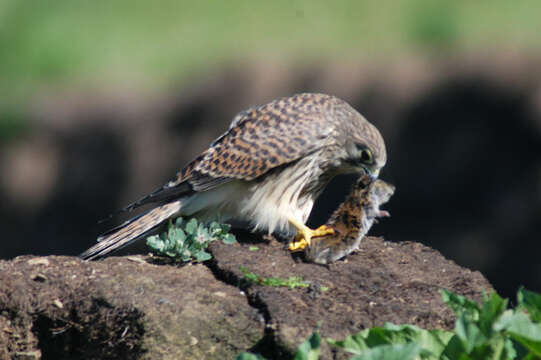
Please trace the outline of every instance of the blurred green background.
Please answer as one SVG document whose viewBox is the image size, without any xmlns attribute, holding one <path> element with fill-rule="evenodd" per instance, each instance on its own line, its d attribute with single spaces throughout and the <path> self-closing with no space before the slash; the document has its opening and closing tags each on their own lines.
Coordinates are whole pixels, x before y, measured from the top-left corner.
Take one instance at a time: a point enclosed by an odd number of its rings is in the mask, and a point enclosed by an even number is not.
<svg viewBox="0 0 541 360">
<path fill-rule="evenodd" d="M 536 47 L 541 45 L 539 19 L 541 8 L 540 1 L 435 1 L 431 0 L 363 1 L 317 1 L 301 0 L 257 2 L 251 1 L 121 1 L 73 1 L 67 0 L 33 1 L 3 0 L 0 4 L 0 85 L 1 101 L 29 101 L 28 96 L 55 86 L 75 85 L 82 87 L 99 86 L 118 82 L 133 86 L 161 88 L 172 83 L 177 84 L 186 78 L 219 64 L 254 60 L 259 58 L 284 59 L 301 63 L 338 58 L 396 57 L 404 53 L 423 51 L 462 51 L 508 44 L 518 47 Z"/>
<path fill-rule="evenodd" d="M 0 224 L 4 238 L 0 243 L 0 259 L 25 254 L 77 254 L 93 243 L 97 234 L 115 224 L 95 224 L 101 218 L 161 185 L 226 128 L 236 111 L 298 92 L 328 92 L 344 98 L 380 128 L 388 144 L 389 161 L 381 177 L 396 184 L 398 190 L 388 207 L 394 217 L 373 229 L 392 241 L 414 240 L 435 247 L 460 264 L 483 272 L 503 295 L 512 296 L 520 284 L 541 292 L 540 246 L 541 186 L 541 2 L 532 0 L 454 1 L 414 0 L 378 1 L 153 1 L 0 0 L 0 198 Z M 344 194 L 330 192 L 316 210 L 313 223 L 321 222 Z"/>
</svg>

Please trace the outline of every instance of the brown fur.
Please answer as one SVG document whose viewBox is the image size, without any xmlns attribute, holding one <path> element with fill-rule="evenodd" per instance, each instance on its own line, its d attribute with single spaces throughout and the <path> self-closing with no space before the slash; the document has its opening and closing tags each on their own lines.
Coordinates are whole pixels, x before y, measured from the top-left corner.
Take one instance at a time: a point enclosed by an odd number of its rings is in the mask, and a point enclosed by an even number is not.
<svg viewBox="0 0 541 360">
<path fill-rule="evenodd" d="M 306 258 L 311 261 L 322 264 L 333 262 L 347 255 L 357 249 L 362 239 L 368 231 L 377 217 L 389 216 L 388 212 L 379 210 L 379 206 L 387 202 L 394 192 L 395 187 L 381 180 L 376 180 L 372 182 L 366 177 L 362 177 L 357 182 L 346 199 L 335 211 L 329 219 L 326 225 L 334 229 L 335 234 L 312 238 L 311 244 L 305 251 Z"/>
</svg>

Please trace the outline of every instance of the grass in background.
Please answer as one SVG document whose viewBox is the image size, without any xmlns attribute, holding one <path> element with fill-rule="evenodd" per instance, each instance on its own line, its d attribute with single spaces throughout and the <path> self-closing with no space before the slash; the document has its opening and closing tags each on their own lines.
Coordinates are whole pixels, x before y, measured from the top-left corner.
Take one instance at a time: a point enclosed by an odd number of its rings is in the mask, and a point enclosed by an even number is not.
<svg viewBox="0 0 541 360">
<path fill-rule="evenodd" d="M 160 89 L 173 83 L 177 84 L 191 74 L 196 74 L 214 66 L 259 58 L 278 58 L 299 63 L 334 58 L 388 56 L 421 50 L 450 51 L 482 47 L 499 47 L 505 43 L 519 47 L 538 47 L 541 41 L 538 35 L 541 31 L 541 2 L 532 0 L 512 2 L 506 0 L 435 2 L 428 0 L 366 1 L 282 0 L 263 2 L 238 0 L 226 1 L 187 1 L 165 0 L 157 2 L 132 0 L 88 1 L 58 0 L 40 1 L 3 0 L 0 4 L 0 109 L 7 103 L 23 104 L 30 101 L 33 94 L 64 86 L 103 87 L 114 84 Z"/>
</svg>

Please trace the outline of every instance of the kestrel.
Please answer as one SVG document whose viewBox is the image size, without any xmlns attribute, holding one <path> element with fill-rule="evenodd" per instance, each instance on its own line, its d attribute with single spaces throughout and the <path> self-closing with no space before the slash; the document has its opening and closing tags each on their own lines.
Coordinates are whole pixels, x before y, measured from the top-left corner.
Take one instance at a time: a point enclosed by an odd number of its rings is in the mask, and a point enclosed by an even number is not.
<svg viewBox="0 0 541 360">
<path fill-rule="evenodd" d="M 204 221 L 219 218 L 223 221 L 233 220 L 245 222 L 254 230 L 290 234 L 297 230 L 297 241 L 290 246 L 291 250 L 302 249 L 309 245 L 312 237 L 333 233 L 332 229 L 325 226 L 312 230 L 305 225 L 315 200 L 333 177 L 340 174 L 353 173 L 365 174 L 375 179 L 386 162 L 386 151 L 384 141 L 379 131 L 346 102 L 330 95 L 307 93 L 278 99 L 266 104 L 239 113 L 233 120 L 228 130 L 176 175 L 174 179 L 162 187 L 122 210 L 130 211 L 142 205 L 153 203 L 155 207 L 100 236 L 97 244 L 80 255 L 85 260 L 104 256 L 146 235 L 170 218 L 178 216 L 196 217 Z"/>
</svg>

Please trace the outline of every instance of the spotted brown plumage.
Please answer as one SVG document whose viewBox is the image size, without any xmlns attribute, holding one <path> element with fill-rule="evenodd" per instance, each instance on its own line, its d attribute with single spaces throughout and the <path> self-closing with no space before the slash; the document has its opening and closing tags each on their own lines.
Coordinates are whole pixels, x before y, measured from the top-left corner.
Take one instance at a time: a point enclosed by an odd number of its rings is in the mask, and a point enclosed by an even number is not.
<svg viewBox="0 0 541 360">
<path fill-rule="evenodd" d="M 389 216 L 387 211 L 380 210 L 380 206 L 386 203 L 394 193 L 396 187 L 381 180 L 372 181 L 365 176 L 358 180 L 344 201 L 335 211 L 325 225 L 334 230 L 334 234 L 313 238 L 311 244 L 305 251 L 306 258 L 311 261 L 322 264 L 327 264 L 335 261 L 349 254 L 358 248 L 362 239 L 367 233 L 377 218 Z"/>
<path fill-rule="evenodd" d="M 200 217 L 204 220 L 212 219 L 219 215 L 223 219 L 239 220 L 257 229 L 287 233 L 292 231 L 291 225 L 299 231 L 309 243 L 310 230 L 304 226 L 315 199 L 332 177 L 338 174 L 358 172 L 370 174 L 375 178 L 387 160 L 384 142 L 378 130 L 347 103 L 331 95 L 306 93 L 278 99 L 267 104 L 249 109 L 238 114 L 233 120 L 229 129 L 163 187 L 123 209 L 128 212 L 142 205 L 153 203 L 163 210 L 149 211 L 155 216 L 143 215 L 102 236 L 99 244 L 80 255 L 86 259 L 102 256 L 140 237 L 157 226 L 156 219 L 168 218 L 179 215 Z M 162 208 L 169 203 L 179 203 L 174 207 Z M 136 221 L 142 226 L 129 226 Z"/>
</svg>

